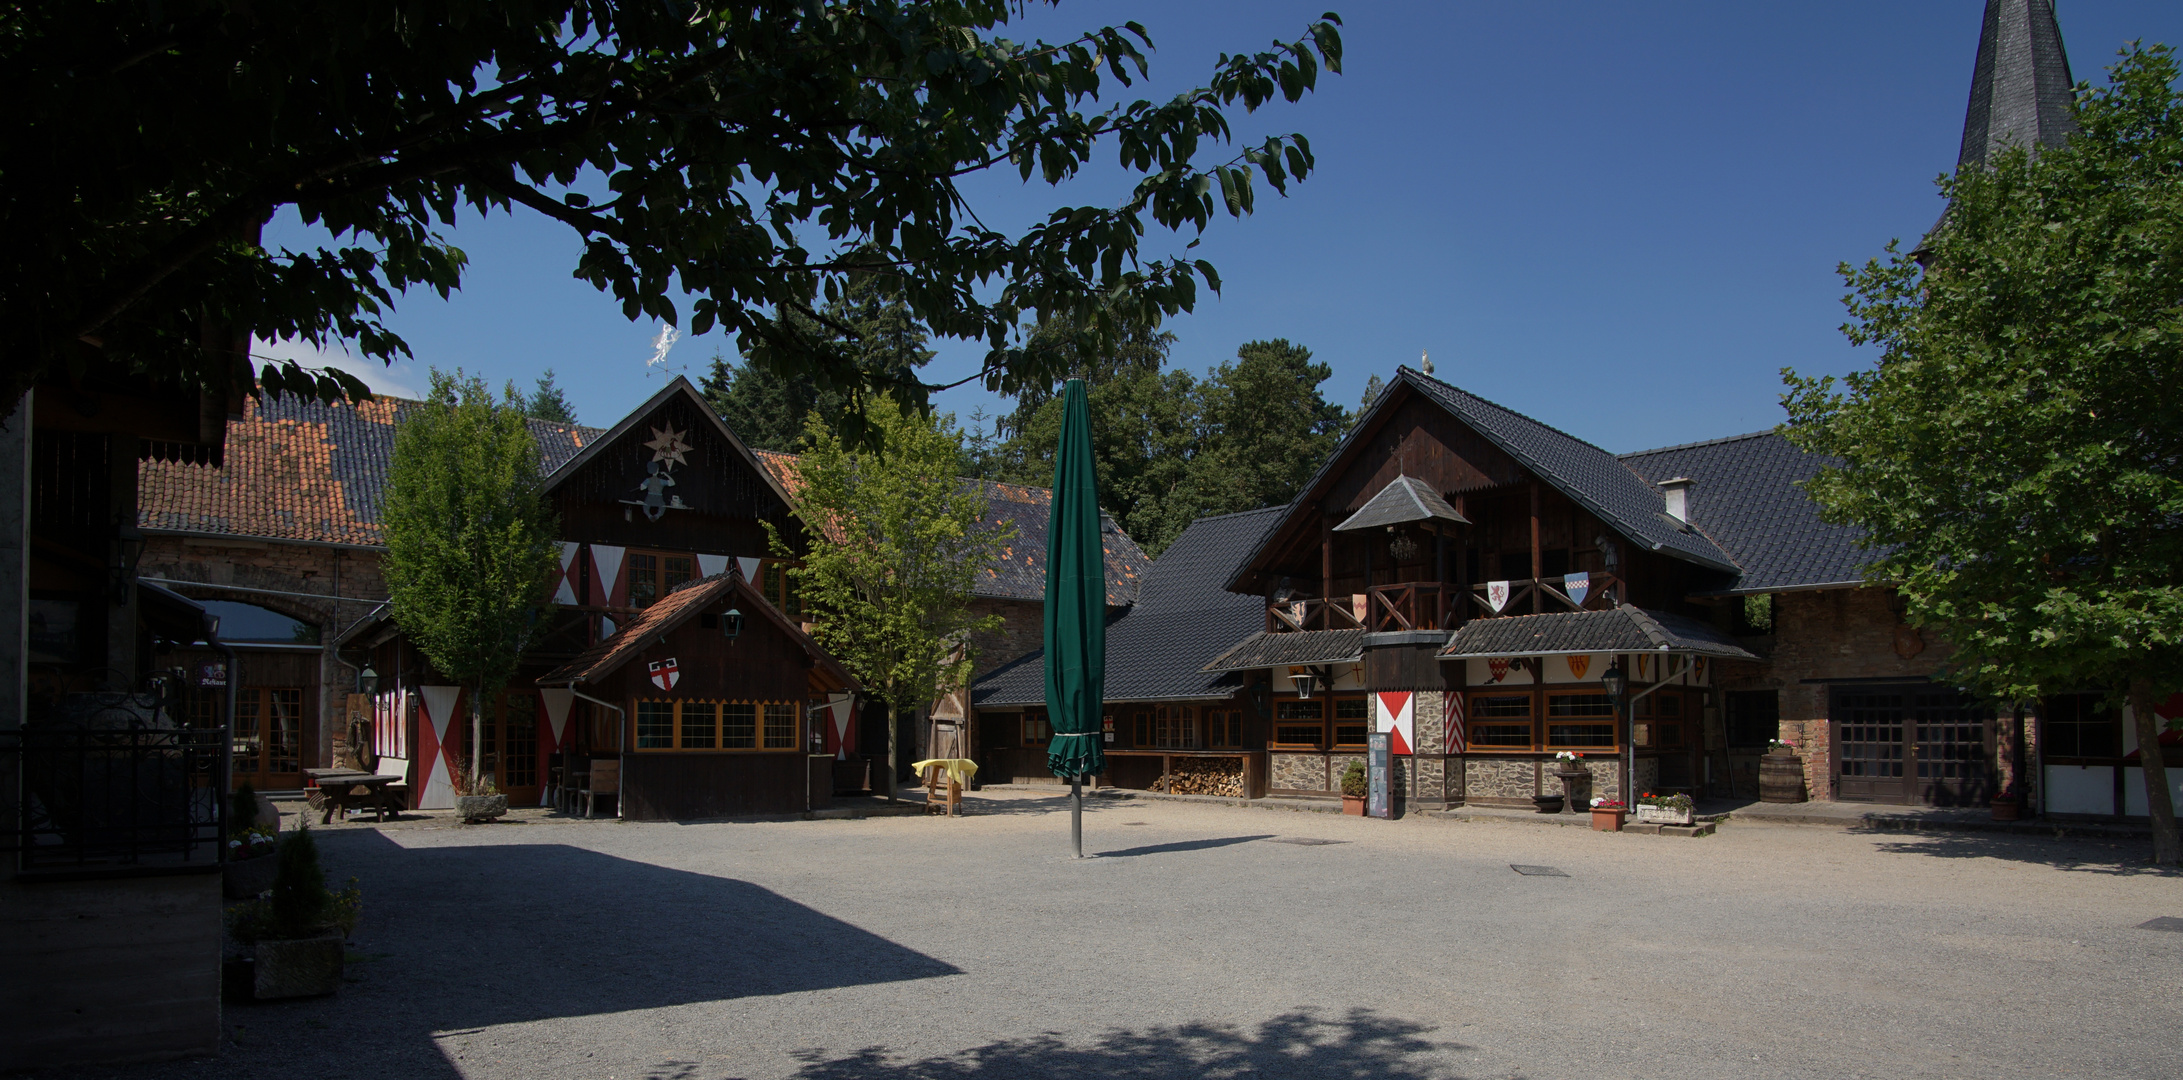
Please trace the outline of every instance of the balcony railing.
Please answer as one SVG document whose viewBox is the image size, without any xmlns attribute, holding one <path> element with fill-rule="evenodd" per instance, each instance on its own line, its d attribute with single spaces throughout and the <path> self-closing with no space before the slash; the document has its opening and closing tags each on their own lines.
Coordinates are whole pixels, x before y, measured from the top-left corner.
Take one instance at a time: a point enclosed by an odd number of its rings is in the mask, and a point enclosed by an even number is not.
<svg viewBox="0 0 2183 1080">
<path fill-rule="evenodd" d="M 1338 597 L 1330 601 L 1324 598 L 1299 598 L 1271 603 L 1267 609 L 1267 631 L 1272 632 L 1286 632 L 1361 628 L 1366 624 L 1357 616 L 1352 598 Z"/>
<path fill-rule="evenodd" d="M 1439 582 L 1409 582 L 1372 587 L 1369 591 L 1369 610 L 1368 629 L 1373 632 L 1453 629 L 1448 620 L 1450 602 L 1456 594 L 1456 587 Z"/>
<path fill-rule="evenodd" d="M 1607 610 L 1621 599 L 1624 584 L 1613 574 L 1595 572 L 1588 575 L 1588 589 L 1580 602 L 1561 587 L 1564 583 L 1559 578 L 1521 579 L 1509 582 L 1510 596 L 1497 612 L 1489 599 L 1490 583 L 1478 583 L 1471 587 L 1472 610 L 1467 614 L 1476 618 L 1534 614 L 1533 596 L 1542 594 L 1546 599 L 1544 612 Z"/>
</svg>

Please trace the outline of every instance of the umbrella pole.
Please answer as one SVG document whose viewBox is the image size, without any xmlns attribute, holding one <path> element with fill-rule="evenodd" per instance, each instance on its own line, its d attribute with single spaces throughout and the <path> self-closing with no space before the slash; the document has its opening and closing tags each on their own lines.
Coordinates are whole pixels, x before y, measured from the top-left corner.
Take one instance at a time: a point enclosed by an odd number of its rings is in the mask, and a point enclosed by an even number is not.
<svg viewBox="0 0 2183 1080">
<path fill-rule="evenodd" d="M 1081 859 L 1083 855 L 1081 813 L 1082 807 L 1081 777 L 1071 777 L 1072 814 L 1072 840 L 1075 858 Z"/>
</svg>

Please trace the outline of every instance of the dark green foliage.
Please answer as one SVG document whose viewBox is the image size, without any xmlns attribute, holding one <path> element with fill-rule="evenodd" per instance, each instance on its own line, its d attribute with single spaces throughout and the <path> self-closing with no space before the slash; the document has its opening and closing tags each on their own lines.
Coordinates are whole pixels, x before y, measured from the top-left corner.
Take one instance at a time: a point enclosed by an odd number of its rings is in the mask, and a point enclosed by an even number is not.
<svg viewBox="0 0 2183 1080">
<path fill-rule="evenodd" d="M 2033 158 L 2019 147 L 1943 183 L 1951 208 L 1920 261 L 1898 253 L 1842 271 L 1851 288 L 1849 338 L 1880 349 L 1877 365 L 1841 380 L 1788 377 L 1789 438 L 1841 460 L 1808 484 L 1831 520 L 1859 525 L 1874 548 L 1869 577 L 1897 584 L 1913 623 L 1937 627 L 1956 648 L 1948 676 L 2002 702 L 2097 688 L 2133 704 L 2142 743 L 2158 735 L 2151 706 L 2183 687 L 2183 333 L 2176 306 L 2183 293 L 2183 101 L 2173 88 L 2178 68 L 2166 47 L 2127 50 L 2106 88 L 2079 92 L 2080 133 Z M 2158 754 L 2144 755 L 2159 861 L 2182 859 Z"/>
<path fill-rule="evenodd" d="M 332 915 L 333 897 L 326 887 L 315 839 L 306 824 L 287 838 L 280 846 L 269 908 L 269 932 L 275 939 L 294 939 L 312 936 L 326 928 Z"/>
<path fill-rule="evenodd" d="M 1281 192 L 1316 165 L 1302 135 L 1274 136 L 1236 151 L 1230 114 L 1303 97 L 1342 62 L 1337 18 L 1328 15 L 1263 51 L 1222 54 L 1205 86 L 1161 101 L 1132 100 L 1125 90 L 1147 75 L 1150 37 L 1134 22 L 1051 43 L 1001 37 L 1021 0 L 768 0 L 712 5 L 535 0 L 433 6 L 390 0 L 79 0 L 15 6 L 0 28 L 0 144 L 11 149 L 0 190 L 0 399 L 12 401 L 44 371 L 98 362 L 225 394 L 252 375 L 239 338 L 352 340 L 362 355 L 392 361 L 410 350 L 381 320 L 405 288 L 456 289 L 465 257 L 437 237 L 453 221 L 521 208 L 564 224 L 584 240 L 574 274 L 614 297 L 627 317 L 733 334 L 740 354 L 848 397 L 857 435 L 868 391 L 921 405 L 929 388 L 904 369 L 807 327 L 860 276 L 891 277 L 915 322 L 947 337 L 986 343 L 985 382 L 1002 394 L 1051 383 L 1057 374 L 1011 342 L 1027 317 L 1082 317 L 1103 336 L 1109 308 L 1147 325 L 1192 308 L 1217 271 L 1182 248 L 1167 258 L 1141 241 L 1251 212 L 1254 176 Z M 996 169 L 1059 186 L 1103 151 L 1139 179 L 1116 206 L 1062 206 L 1014 233 L 987 229 L 957 178 Z M 267 362 L 254 373 L 268 392 L 363 396 L 354 376 Z M 327 249 L 266 250 L 259 227 L 285 206 L 339 237 Z"/>
<path fill-rule="evenodd" d="M 1362 798 L 1368 794 L 1369 786 L 1367 770 L 1360 761 L 1349 762 L 1340 778 L 1341 791 L 1344 796 L 1355 798 Z"/>
<path fill-rule="evenodd" d="M 1090 363 L 1071 357 L 1071 369 L 1088 380 L 1101 506 L 1148 552 L 1155 557 L 1197 517 L 1283 504 L 1292 499 L 1337 443 L 1348 422 L 1343 408 L 1326 402 L 1318 386 L 1332 374 L 1327 365 L 1310 362 L 1310 351 L 1282 340 L 1249 343 L 1239 348 L 1236 360 L 1209 371 L 1203 381 L 1182 370 L 1162 370 L 1171 335 L 1140 333 L 1132 350 Z M 1023 397 L 1006 427 L 1013 436 L 995 452 L 995 474 L 1014 482 L 1044 486 L 1053 474 L 1052 456 L 1060 425 L 1059 400 L 1044 395 Z"/>
<path fill-rule="evenodd" d="M 536 387 L 522 410 L 531 418 L 557 423 L 573 425 L 577 423 L 576 414 L 564 391 L 556 385 L 554 371 L 549 367 L 536 382 Z"/>
<path fill-rule="evenodd" d="M 246 832 L 257 824 L 259 807 L 254 786 L 248 782 L 244 782 L 231 793 L 228 826 L 231 835 Z"/>
</svg>

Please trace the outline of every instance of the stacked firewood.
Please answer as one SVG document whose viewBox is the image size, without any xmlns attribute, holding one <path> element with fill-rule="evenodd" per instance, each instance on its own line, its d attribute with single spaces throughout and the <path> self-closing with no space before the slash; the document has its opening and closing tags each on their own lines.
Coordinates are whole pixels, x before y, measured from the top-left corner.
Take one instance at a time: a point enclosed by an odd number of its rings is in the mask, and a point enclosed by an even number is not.
<svg viewBox="0 0 2183 1080">
<path fill-rule="evenodd" d="M 1239 798 L 1244 796 L 1244 777 L 1239 763 L 1233 759 L 1185 759 L 1177 763 L 1174 770 L 1161 776 L 1153 786 L 1153 790 L 1172 793 L 1206 795 Z"/>
</svg>

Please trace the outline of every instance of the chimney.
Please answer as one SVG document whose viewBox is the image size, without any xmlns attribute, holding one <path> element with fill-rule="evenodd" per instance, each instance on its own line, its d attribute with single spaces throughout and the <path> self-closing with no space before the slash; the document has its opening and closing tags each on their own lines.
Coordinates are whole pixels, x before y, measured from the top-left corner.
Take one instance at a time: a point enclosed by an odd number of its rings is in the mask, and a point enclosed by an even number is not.
<svg viewBox="0 0 2183 1080">
<path fill-rule="evenodd" d="M 1687 525 L 1689 521 L 1689 491 L 1694 482 L 1688 477 L 1677 477 L 1659 482 L 1659 486 L 1663 489 L 1665 500 L 1665 513 L 1679 523 Z"/>
</svg>

